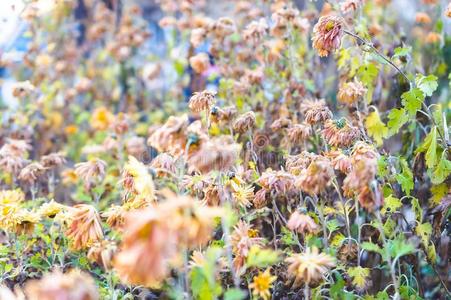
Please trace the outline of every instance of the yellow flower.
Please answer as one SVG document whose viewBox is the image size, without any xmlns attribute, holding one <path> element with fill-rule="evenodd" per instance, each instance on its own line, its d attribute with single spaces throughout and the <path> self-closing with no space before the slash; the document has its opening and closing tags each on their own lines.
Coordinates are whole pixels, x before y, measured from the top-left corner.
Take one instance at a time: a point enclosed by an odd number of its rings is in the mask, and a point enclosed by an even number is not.
<svg viewBox="0 0 451 300">
<path fill-rule="evenodd" d="M 64 129 L 65 134 L 68 135 L 72 135 L 77 133 L 78 129 L 78 127 L 76 125 L 72 124 L 67 126 Z"/>
<path fill-rule="evenodd" d="M 253 277 L 253 281 L 249 286 L 249 288 L 253 290 L 252 291 L 253 295 L 256 296 L 260 297 L 265 300 L 269 299 L 271 296 L 270 290 L 272 286 L 272 283 L 278 278 L 275 276 L 271 276 L 269 267 L 262 274 L 260 271 L 258 275 Z"/>
<path fill-rule="evenodd" d="M 233 190 L 232 194 L 234 201 L 243 207 L 248 207 L 251 205 L 251 201 L 254 197 L 254 192 L 253 194 L 254 187 L 247 185 L 239 185 L 234 182 L 235 181 L 230 181 Z"/>
<path fill-rule="evenodd" d="M 95 110 L 90 120 L 91 127 L 97 130 L 103 130 L 107 129 L 114 120 L 114 115 L 104 107 L 100 107 Z"/>
<path fill-rule="evenodd" d="M 129 156 L 129 161 L 125 164 L 124 169 L 124 186 L 131 188 L 140 196 L 144 198 L 153 200 L 155 197 L 155 189 L 154 185 L 153 180 L 147 168 L 144 164 L 140 162 L 133 156 Z"/>
</svg>

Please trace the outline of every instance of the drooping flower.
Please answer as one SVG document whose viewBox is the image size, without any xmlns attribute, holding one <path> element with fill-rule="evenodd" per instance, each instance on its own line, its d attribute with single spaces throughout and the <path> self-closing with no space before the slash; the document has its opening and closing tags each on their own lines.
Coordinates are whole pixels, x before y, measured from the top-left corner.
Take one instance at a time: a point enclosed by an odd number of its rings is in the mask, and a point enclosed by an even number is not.
<svg viewBox="0 0 451 300">
<path fill-rule="evenodd" d="M 92 262 L 95 262 L 106 270 L 110 270 L 112 263 L 113 257 L 117 249 L 116 244 L 111 241 L 106 240 L 94 243 L 90 248 L 87 254 L 87 258 Z"/>
<path fill-rule="evenodd" d="M 340 8 L 341 10 L 344 14 L 356 11 L 362 4 L 363 2 L 363 0 L 344 0 L 346 1 L 342 2 Z"/>
<path fill-rule="evenodd" d="M 313 35 L 312 39 L 314 48 L 317 49 L 319 56 L 323 57 L 329 55 L 329 53 L 334 51 L 339 48 L 341 43 L 341 39 L 343 34 L 344 21 L 341 17 L 332 15 L 327 15 L 320 18 L 316 24 L 313 29 Z"/>
<path fill-rule="evenodd" d="M 18 178 L 23 181 L 27 183 L 32 184 L 36 183 L 40 177 L 44 173 L 46 169 L 44 166 L 37 162 L 33 162 L 26 166 L 20 171 L 19 176 Z"/>
<path fill-rule="evenodd" d="M 317 195 L 326 189 L 334 175 L 333 169 L 329 160 L 323 157 L 318 157 L 317 159 L 313 160 L 310 164 L 307 169 L 303 169 L 300 174 L 296 182 L 296 186 L 302 190 L 312 195 Z"/>
<path fill-rule="evenodd" d="M 308 214 L 302 213 L 298 211 L 294 211 L 291 215 L 288 221 L 287 226 L 290 230 L 295 231 L 302 234 L 314 233 L 318 232 L 320 228 Z"/>
<path fill-rule="evenodd" d="M 253 111 L 249 111 L 238 117 L 235 121 L 233 125 L 233 130 L 239 133 L 244 133 L 250 130 L 255 126 L 256 120 L 255 114 Z"/>
<path fill-rule="evenodd" d="M 176 172 L 176 163 L 174 157 L 166 153 L 161 153 L 155 157 L 151 162 L 150 166 L 154 170 L 157 177 L 165 177 L 169 175 L 170 174 L 175 174 Z"/>
<path fill-rule="evenodd" d="M 73 207 L 69 210 L 68 219 L 68 229 L 66 230 L 66 234 L 71 241 L 71 249 L 78 250 L 85 249 L 91 246 L 96 242 L 102 240 L 104 236 L 102 230 L 100 218 L 98 213 L 94 207 L 90 205 L 84 204 L 78 204 Z"/>
<path fill-rule="evenodd" d="M 249 253 L 250 249 L 254 246 L 260 247 L 263 246 L 263 239 L 258 236 L 258 230 L 252 229 L 252 225 L 240 220 L 234 229 L 231 235 L 231 241 L 233 254 L 235 255 L 233 262 L 234 268 L 235 266 L 235 271 L 239 274 L 244 271 L 244 267 L 245 261 Z"/>
<path fill-rule="evenodd" d="M 42 204 L 38 211 L 39 215 L 42 216 L 50 218 L 54 218 L 57 214 L 66 209 L 66 206 L 57 202 L 56 202 L 53 200 L 49 201 L 51 202 L 46 202 Z"/>
<path fill-rule="evenodd" d="M 199 112 L 209 110 L 212 105 L 214 104 L 215 98 L 215 93 L 207 90 L 205 90 L 201 92 L 195 92 L 191 98 L 190 99 L 188 105 L 192 112 Z"/>
<path fill-rule="evenodd" d="M 264 18 L 262 18 L 257 21 L 253 21 L 247 25 L 245 29 L 243 31 L 243 38 L 248 42 L 252 43 L 253 45 L 257 45 L 262 39 L 267 32 L 268 26 Z"/>
<path fill-rule="evenodd" d="M 149 201 L 153 201 L 155 198 L 155 188 L 154 183 L 152 177 L 148 171 L 147 167 L 142 163 L 138 161 L 135 157 L 129 155 L 129 160 L 125 165 L 123 171 L 123 182 L 126 189 L 141 198 L 147 199 Z"/>
<path fill-rule="evenodd" d="M 56 153 L 51 153 L 42 157 L 41 158 L 40 163 L 46 168 L 55 168 L 61 166 L 66 163 L 65 154 L 61 152 L 54 152 Z"/>
<path fill-rule="evenodd" d="M 349 123 L 346 119 L 342 119 L 338 120 L 327 120 L 324 125 L 324 129 L 322 130 L 322 134 L 327 143 L 335 147 L 348 147 L 353 144 L 360 135 L 360 132 L 358 128 L 351 125 Z"/>
<path fill-rule="evenodd" d="M 336 264 L 334 258 L 328 255 L 323 253 L 319 253 L 318 248 L 315 247 L 311 248 L 307 248 L 304 253 L 296 254 L 289 257 L 285 260 L 289 265 L 287 270 L 290 278 L 294 279 L 293 287 L 299 287 L 303 283 L 307 285 L 314 285 L 322 281 L 325 275 L 329 272 L 330 268 L 334 267 Z"/>
<path fill-rule="evenodd" d="M 329 108 L 328 108 L 324 99 L 318 100 L 305 100 L 301 103 L 300 108 L 301 112 L 304 114 L 306 123 L 312 125 L 317 123 L 321 123 L 327 120 L 332 118 L 332 113 Z"/>
<path fill-rule="evenodd" d="M 270 290 L 272 288 L 272 284 L 277 278 L 277 276 L 272 276 L 269 268 L 262 273 L 260 271 L 258 275 L 253 277 L 253 281 L 250 285 L 249 283 L 249 288 L 252 290 L 252 294 L 261 298 L 265 300 L 270 299 L 271 295 Z"/>
<path fill-rule="evenodd" d="M 289 139 L 291 143 L 295 145 L 302 142 L 307 140 L 311 135 L 311 127 L 307 124 L 295 124 L 293 125 L 287 129 L 287 134 Z"/>
<path fill-rule="evenodd" d="M 210 66 L 210 59 L 207 53 L 202 52 L 190 57 L 189 60 L 190 65 L 195 72 L 200 74 L 201 73 L 205 72 Z"/>
<path fill-rule="evenodd" d="M 349 106 L 353 106 L 357 102 L 363 98 L 367 91 L 368 90 L 364 87 L 363 83 L 356 79 L 353 81 L 347 82 L 341 85 L 337 96 L 339 101 Z"/>
<path fill-rule="evenodd" d="M 63 274 L 60 270 L 56 270 L 51 273 L 47 273 L 41 279 L 28 281 L 25 286 L 25 293 L 28 299 L 33 300 L 60 300 L 64 299 L 79 300 L 96 300 L 100 299 L 94 280 L 87 274 L 75 269 Z"/>
<path fill-rule="evenodd" d="M 180 155 L 185 151 L 185 147 L 187 142 L 186 128 L 188 127 L 188 119 L 186 115 L 179 117 L 173 116 L 169 117 L 165 124 L 153 132 L 150 136 L 147 142 L 149 145 L 155 148 L 160 152 L 167 152 L 176 157 Z"/>
<path fill-rule="evenodd" d="M 78 163 L 75 166 L 75 174 L 84 181 L 85 187 L 89 188 L 96 180 L 101 180 L 104 178 L 106 171 L 106 166 L 107 166 L 106 162 L 102 160 L 97 158 L 93 158 L 86 162 Z"/>
</svg>

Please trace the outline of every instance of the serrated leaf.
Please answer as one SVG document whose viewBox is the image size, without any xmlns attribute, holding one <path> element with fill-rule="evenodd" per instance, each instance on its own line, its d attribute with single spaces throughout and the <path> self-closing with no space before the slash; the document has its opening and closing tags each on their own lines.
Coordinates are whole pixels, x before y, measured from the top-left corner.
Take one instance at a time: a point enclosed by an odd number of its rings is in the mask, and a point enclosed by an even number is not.
<svg viewBox="0 0 451 300">
<path fill-rule="evenodd" d="M 382 249 L 376 244 L 369 242 L 364 242 L 361 244 L 361 248 L 367 251 L 374 252 L 381 254 L 382 254 Z"/>
<path fill-rule="evenodd" d="M 430 143 L 425 155 L 426 163 L 427 167 L 432 169 L 436 164 L 437 160 L 437 129 L 435 126 L 431 129 L 430 136 Z"/>
<path fill-rule="evenodd" d="M 442 198 L 447 195 L 448 191 L 448 187 L 446 183 L 440 183 L 442 184 L 435 185 L 431 187 L 431 191 L 432 197 L 430 198 L 432 206 L 436 206 L 436 205 L 440 204 Z"/>
<path fill-rule="evenodd" d="M 402 208 L 402 202 L 397 198 L 392 195 L 387 196 L 389 197 L 385 197 L 384 204 L 384 205 L 381 210 L 382 215 L 385 215 L 386 212 L 392 212 L 390 213 L 396 212 L 401 206 Z"/>
<path fill-rule="evenodd" d="M 395 175 L 395 178 L 399 184 L 400 184 L 403 191 L 408 195 L 410 195 L 411 190 L 414 188 L 413 175 L 412 171 L 410 169 L 406 160 L 402 158 L 400 159 L 401 171 L 401 172 Z"/>
<path fill-rule="evenodd" d="M 385 125 L 381 120 L 379 115 L 377 111 L 374 111 L 369 114 L 368 115 L 365 121 L 365 125 L 367 129 L 368 135 L 372 137 L 375 141 L 377 145 L 381 146 L 383 141 L 382 139 L 387 137 L 388 135 L 388 129 Z"/>
<path fill-rule="evenodd" d="M 417 221 L 420 222 L 422 221 L 423 213 L 423 209 L 421 207 L 417 198 L 412 198 L 412 210 L 414 211 L 415 215 Z"/>
<path fill-rule="evenodd" d="M 445 156 L 447 151 L 443 151 L 441 157 L 441 158 L 430 177 L 431 178 L 431 182 L 436 185 L 441 183 L 444 182 L 451 173 L 451 161 L 447 160 Z"/>
<path fill-rule="evenodd" d="M 365 287 L 370 272 L 369 268 L 364 268 L 360 266 L 356 266 L 358 267 L 353 267 L 349 268 L 347 272 L 350 277 L 351 275 L 352 280 L 352 284 L 361 289 Z"/>
<path fill-rule="evenodd" d="M 415 229 L 416 234 L 420 237 L 422 242 L 426 248 L 429 243 L 430 238 L 432 231 L 432 225 L 429 223 L 424 223 L 417 225 Z"/>
<path fill-rule="evenodd" d="M 415 77 L 415 82 L 419 89 L 427 96 L 432 96 L 433 92 L 437 89 L 438 85 L 437 80 L 438 78 L 434 75 L 430 75 L 426 76 L 419 74 Z"/>
<path fill-rule="evenodd" d="M 418 88 L 414 88 L 406 92 L 401 95 L 402 103 L 404 107 L 411 117 L 416 115 L 417 110 L 421 109 L 422 103 L 424 99 L 424 95 L 422 91 Z"/>
<path fill-rule="evenodd" d="M 390 120 L 386 123 L 389 129 L 389 134 L 390 136 L 396 134 L 399 130 L 409 119 L 409 118 L 404 108 L 399 108 L 401 109 L 393 109 L 388 115 L 388 119 Z"/>
<path fill-rule="evenodd" d="M 394 49 L 394 56 L 393 54 L 392 58 L 401 57 L 409 55 L 412 49 L 411 47 L 398 47 Z"/>
<path fill-rule="evenodd" d="M 398 238 L 393 240 L 389 240 L 387 245 L 389 249 L 390 255 L 393 257 L 400 257 L 406 255 L 411 254 L 415 252 L 415 246 L 412 244 L 404 240 L 404 238 L 400 237 Z"/>
</svg>

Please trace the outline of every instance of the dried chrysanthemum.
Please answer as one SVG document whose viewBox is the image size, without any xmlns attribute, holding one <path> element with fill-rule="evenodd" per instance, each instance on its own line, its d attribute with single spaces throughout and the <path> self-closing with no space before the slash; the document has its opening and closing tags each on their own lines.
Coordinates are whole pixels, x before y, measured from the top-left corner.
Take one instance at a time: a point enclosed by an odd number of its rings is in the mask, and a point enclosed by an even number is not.
<svg viewBox="0 0 451 300">
<path fill-rule="evenodd" d="M 287 134 L 290 141 L 294 145 L 302 142 L 307 140 L 311 135 L 311 127 L 307 124 L 294 124 L 287 129 Z"/>
<path fill-rule="evenodd" d="M 25 288 L 25 294 L 29 300 L 60 300 L 64 299 L 77 300 L 96 300 L 100 299 L 94 280 L 87 274 L 75 269 L 74 269 L 64 274 L 58 270 L 45 274 L 40 280 L 32 280 L 26 283 Z"/>
<path fill-rule="evenodd" d="M 222 17 L 212 24 L 210 28 L 210 32 L 215 36 L 213 37 L 220 39 L 220 40 L 232 34 L 236 31 L 236 27 L 234 21 L 231 19 L 226 17 Z"/>
<path fill-rule="evenodd" d="M 11 174 L 18 175 L 19 173 L 28 162 L 27 160 L 21 157 L 17 156 L 7 155 L 8 156 L 1 157 L 0 160 L 0 169 L 2 170 L 6 173 Z"/>
<path fill-rule="evenodd" d="M 449 3 L 446 9 L 445 14 L 448 18 L 451 18 L 451 3 Z"/>
<path fill-rule="evenodd" d="M 327 120 L 324 125 L 324 129 L 322 130 L 322 134 L 327 143 L 335 147 L 348 147 L 353 144 L 360 135 L 360 132 L 358 128 L 351 125 L 349 123 L 346 119 L 342 119 L 338 120 Z"/>
<path fill-rule="evenodd" d="M 296 182 L 296 186 L 307 193 L 316 195 L 320 193 L 325 190 L 334 175 L 334 172 L 330 162 L 327 158 L 319 157 L 317 159 L 313 160 L 310 164 L 307 169 L 302 170 Z"/>
<path fill-rule="evenodd" d="M 16 234 L 28 234 L 32 233 L 36 224 L 39 223 L 40 219 L 40 215 L 36 212 L 23 209 L 20 210 L 16 212 L 15 212 L 13 216 L 11 216 L 14 223 L 14 225 L 12 229 Z"/>
<path fill-rule="evenodd" d="M 259 19 L 261 20 L 250 22 L 243 31 L 243 38 L 248 42 L 252 43 L 256 45 L 260 42 L 266 33 L 268 28 L 267 22 L 266 22 L 264 18 Z"/>
<path fill-rule="evenodd" d="M 294 211 L 296 212 L 292 213 L 288 221 L 287 226 L 290 230 L 295 231 L 299 233 L 304 234 L 314 233 L 318 232 L 320 228 L 308 214 L 302 213 L 298 211 Z"/>
<path fill-rule="evenodd" d="M 157 177 L 164 177 L 169 175 L 170 174 L 175 174 L 176 172 L 176 163 L 174 157 L 166 153 L 162 153 L 158 155 L 152 160 L 152 161 L 150 165 L 153 169 Z"/>
<path fill-rule="evenodd" d="M 191 171 L 198 171 L 204 174 L 214 170 L 223 171 L 228 171 L 234 164 L 237 158 L 240 146 L 234 142 L 230 136 L 221 136 L 202 143 L 198 151 L 194 152 L 188 159 L 188 164 Z"/>
<path fill-rule="evenodd" d="M 273 131 L 277 131 L 279 130 L 288 128 L 291 124 L 291 120 L 285 117 L 281 117 L 273 122 L 270 127 Z"/>
<path fill-rule="evenodd" d="M 342 18 L 338 16 L 330 15 L 320 17 L 317 24 L 313 27 L 313 35 L 312 39 L 314 48 L 317 49 L 319 56 L 323 57 L 329 55 L 329 53 L 334 51 L 340 47 L 342 37 L 343 33 L 344 22 Z"/>
<path fill-rule="evenodd" d="M 203 43 L 207 35 L 207 32 L 205 28 L 196 28 L 191 31 L 190 39 L 190 43 L 196 48 Z"/>
<path fill-rule="evenodd" d="M 346 1 L 342 2 L 340 8 L 341 10 L 344 14 L 356 11 L 362 4 L 363 2 L 363 0 L 344 0 Z"/>
<path fill-rule="evenodd" d="M 107 166 L 106 162 L 102 160 L 97 158 L 93 158 L 86 162 L 78 163 L 75 166 L 75 174 L 84 181 L 85 187 L 89 188 L 96 180 L 102 180 L 105 175 Z"/>
<path fill-rule="evenodd" d="M 13 156 L 25 158 L 27 154 L 32 148 L 30 144 L 25 140 L 16 139 L 8 138 L 5 143 L 0 149 L 0 157 Z"/>
<path fill-rule="evenodd" d="M 178 156 L 185 151 L 185 147 L 187 142 L 186 129 L 188 125 L 188 119 L 186 115 L 179 117 L 170 116 L 165 124 L 153 132 L 146 143 L 151 146 L 155 148 L 160 152 L 167 152 L 174 156 Z"/>
<path fill-rule="evenodd" d="M 418 12 L 415 17 L 415 21 L 418 23 L 424 24 L 428 24 L 432 22 L 432 21 L 428 14 L 423 12 Z"/>
<path fill-rule="evenodd" d="M 317 158 L 319 156 L 315 154 L 310 152 L 304 151 L 297 155 L 291 155 L 287 157 L 286 162 L 286 168 L 289 173 L 296 176 L 299 175 L 302 170 L 307 168 L 313 159 Z"/>
<path fill-rule="evenodd" d="M 334 169 L 340 171 L 345 174 L 348 174 L 352 167 L 351 162 L 351 160 L 347 155 L 340 151 L 330 151 L 326 153 L 325 152 L 325 156 L 329 158 Z"/>
<path fill-rule="evenodd" d="M 263 172 L 257 182 L 258 184 L 268 191 L 277 195 L 284 195 L 289 191 L 294 188 L 294 176 L 284 171 L 277 171 L 270 170 Z"/>
<path fill-rule="evenodd" d="M 305 100 L 301 103 L 300 108 L 301 112 L 304 114 L 306 123 L 312 125 L 317 123 L 321 123 L 327 120 L 332 118 L 332 113 L 329 108 L 328 108 L 324 99 L 318 100 Z"/>
<path fill-rule="evenodd" d="M 42 157 L 40 161 L 42 165 L 46 168 L 55 168 L 60 166 L 66 163 L 66 161 L 64 153 L 60 152 L 54 152 L 56 153 L 51 153 Z"/>
<path fill-rule="evenodd" d="M 210 59 L 207 53 L 202 52 L 190 57 L 189 61 L 190 65 L 195 72 L 200 74 L 201 73 L 205 72 L 210 66 Z"/>
<path fill-rule="evenodd" d="M 244 185 L 236 184 L 235 182 L 231 181 L 232 195 L 233 199 L 238 205 L 243 207 L 247 207 L 251 206 L 251 202 L 254 197 L 254 187 L 253 187 L 249 185 Z"/>
<path fill-rule="evenodd" d="M 289 257 L 285 260 L 289 265 L 287 270 L 289 277 L 294 279 L 293 287 L 299 287 L 303 283 L 307 285 L 314 285 L 320 282 L 329 271 L 333 267 L 336 265 L 334 258 L 328 255 L 323 253 L 319 253 L 318 248 L 314 247 L 312 248 L 307 248 L 304 253 L 299 254 L 295 254 Z"/>
<path fill-rule="evenodd" d="M 72 249 L 77 250 L 85 249 L 89 247 L 94 243 L 99 241 L 103 239 L 104 235 L 102 230 L 100 218 L 97 211 L 93 206 L 85 204 L 78 204 L 71 208 L 70 208 L 68 216 L 68 229 L 66 230 L 66 234 L 71 241 L 71 245 Z"/>
<path fill-rule="evenodd" d="M 260 247 L 263 246 L 263 238 L 258 237 L 258 230 L 252 229 L 252 225 L 240 220 L 232 232 L 231 237 L 232 250 L 235 256 L 233 263 L 236 272 L 239 274 L 244 270 L 244 264 L 247 257 L 251 248 L 254 246 Z"/>
<path fill-rule="evenodd" d="M 359 100 L 363 99 L 364 95 L 366 94 L 367 90 L 364 86 L 363 83 L 356 79 L 353 81 L 347 82 L 341 85 L 337 96 L 339 101 L 349 106 L 352 106 L 356 104 Z"/>
<path fill-rule="evenodd" d="M 259 297 L 265 300 L 269 299 L 271 296 L 270 290 L 272 286 L 272 284 L 277 278 L 277 276 L 272 276 L 270 272 L 270 269 L 268 267 L 263 273 L 261 272 L 256 276 L 253 277 L 253 281 L 250 285 L 249 283 L 249 287 L 252 291 L 252 294 L 257 297 Z"/>
<path fill-rule="evenodd" d="M 235 121 L 233 125 L 233 130 L 239 133 L 244 133 L 250 130 L 255 126 L 256 120 L 255 113 L 251 111 L 249 111 L 238 117 Z"/>
<path fill-rule="evenodd" d="M 217 106 L 212 106 L 210 110 L 210 116 L 209 114 L 210 121 L 215 123 L 220 122 L 228 122 L 234 117 L 237 112 L 236 108 L 234 106 L 230 106 L 222 108 L 221 108 Z"/>
<path fill-rule="evenodd" d="M 117 249 L 116 244 L 111 241 L 106 240 L 94 243 L 90 248 L 87 254 L 87 258 L 92 262 L 95 262 L 106 270 L 110 270 L 112 263 L 113 257 Z"/>
<path fill-rule="evenodd" d="M 138 157 L 142 157 L 145 153 L 147 150 L 144 138 L 135 136 L 130 138 L 126 141 L 125 146 L 127 153 L 128 154 L 132 156 Z"/>
<path fill-rule="evenodd" d="M 199 112 L 209 110 L 212 105 L 214 104 L 215 98 L 215 93 L 207 90 L 205 90 L 201 92 L 195 92 L 191 98 L 190 99 L 188 105 L 192 112 Z"/>
<path fill-rule="evenodd" d="M 13 96 L 19 98 L 23 98 L 29 96 L 35 91 L 35 87 L 31 82 L 27 80 L 28 81 L 18 82 L 15 84 L 14 84 L 12 92 Z"/>
<path fill-rule="evenodd" d="M 206 205 L 213 206 L 219 206 L 221 202 L 219 191 L 219 187 L 216 185 L 212 184 L 208 186 L 202 191 L 204 192 L 204 196 L 203 200 Z"/>
<path fill-rule="evenodd" d="M 148 168 L 144 164 L 140 162 L 133 156 L 129 156 L 129 160 L 125 165 L 123 171 L 123 182 L 124 186 L 128 191 L 133 193 L 142 198 L 152 201 L 155 199 L 155 188 L 154 183 L 152 177 L 148 171 Z"/>
<path fill-rule="evenodd" d="M 36 183 L 41 175 L 45 172 L 46 168 L 44 166 L 37 162 L 33 162 L 26 166 L 20 171 L 19 176 L 18 178 L 23 181 L 27 183 L 32 184 Z"/>
</svg>

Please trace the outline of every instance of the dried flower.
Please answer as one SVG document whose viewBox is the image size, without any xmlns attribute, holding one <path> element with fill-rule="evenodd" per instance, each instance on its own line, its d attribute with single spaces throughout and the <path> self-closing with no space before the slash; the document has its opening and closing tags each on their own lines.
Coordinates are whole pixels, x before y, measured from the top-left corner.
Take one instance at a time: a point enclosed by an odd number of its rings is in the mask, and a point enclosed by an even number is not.
<svg viewBox="0 0 451 300">
<path fill-rule="evenodd" d="M 328 255 L 323 253 L 319 253 L 318 248 L 314 247 L 312 248 L 307 248 L 304 253 L 299 254 L 295 254 L 289 257 L 285 261 L 289 264 L 288 269 L 289 277 L 294 279 L 293 287 L 299 287 L 303 282 L 307 285 L 313 285 L 318 283 L 322 280 L 329 270 L 331 268 L 335 266 L 335 262 L 334 258 Z"/>
<path fill-rule="evenodd" d="M 322 157 L 318 157 L 317 159 L 313 160 L 310 164 L 307 169 L 302 170 L 296 182 L 296 186 L 302 190 L 312 195 L 314 194 L 318 194 L 325 190 L 325 189 L 330 182 L 333 176 L 334 176 L 334 172 L 329 160 Z"/>
<path fill-rule="evenodd" d="M 170 116 L 165 124 L 152 133 L 147 142 L 151 146 L 155 148 L 160 152 L 167 152 L 175 156 L 179 156 L 184 152 L 187 141 L 187 137 L 185 131 L 188 125 L 188 119 L 186 115 L 179 117 Z"/>
<path fill-rule="evenodd" d="M 233 264 L 237 273 L 239 274 L 244 271 L 244 263 L 246 259 L 251 248 L 255 246 L 259 247 L 263 246 L 263 239 L 257 236 L 258 231 L 254 230 L 251 225 L 240 220 L 234 229 L 231 235 L 231 241 L 233 253 L 236 255 L 233 261 Z"/>
<path fill-rule="evenodd" d="M 299 233 L 304 234 L 314 233 L 318 232 L 320 228 L 308 214 L 302 213 L 298 211 L 294 211 L 296 212 L 292 213 L 288 221 L 287 226 L 290 230 L 295 231 Z"/>
<path fill-rule="evenodd" d="M 289 191 L 294 188 L 294 176 L 284 171 L 277 171 L 270 170 L 263 172 L 257 182 L 258 184 L 268 191 L 277 195 L 284 195 Z"/>
<path fill-rule="evenodd" d="M 324 129 L 322 130 L 322 134 L 327 143 L 335 147 L 348 147 L 353 144 L 360 135 L 359 129 L 350 125 L 346 119 L 342 119 L 338 120 L 327 120 L 324 125 Z"/>
<path fill-rule="evenodd" d="M 356 11 L 362 4 L 363 0 L 344 0 L 346 1 L 342 2 L 340 8 L 343 14 L 347 14 L 347 13 Z"/>
<path fill-rule="evenodd" d="M 219 39 L 223 39 L 227 36 L 231 35 L 232 34 L 236 31 L 236 27 L 234 21 L 229 18 L 223 17 L 221 18 L 220 18 L 215 22 L 211 25 L 210 31 L 215 37 Z"/>
<path fill-rule="evenodd" d="M 207 53 L 202 52 L 190 57 L 189 61 L 190 65 L 196 73 L 202 73 L 206 71 L 210 66 L 210 59 Z"/>
<path fill-rule="evenodd" d="M 261 41 L 263 37 L 267 32 L 268 26 L 265 19 L 263 18 L 262 18 L 257 21 L 253 21 L 247 25 L 245 29 L 243 31 L 243 37 L 246 41 L 256 45 Z"/>
<path fill-rule="evenodd" d="M 339 101 L 349 106 L 353 106 L 358 101 L 363 98 L 367 91 L 367 90 L 364 86 L 359 80 L 355 79 L 354 81 L 348 82 L 345 83 L 341 85 L 337 96 Z"/>
<path fill-rule="evenodd" d="M 301 103 L 300 110 L 304 114 L 306 123 L 312 125 L 317 123 L 321 123 L 331 118 L 332 118 L 332 113 L 326 105 L 324 98 L 320 100 L 306 100 Z"/>
<path fill-rule="evenodd" d="M 451 3 L 449 3 L 446 9 L 445 14 L 448 18 L 451 18 Z"/>
<path fill-rule="evenodd" d="M 343 30 L 344 22 L 342 18 L 338 16 L 330 15 L 320 17 L 317 24 L 313 27 L 313 35 L 312 39 L 314 48 L 317 49 L 319 56 L 323 57 L 328 56 L 330 52 L 334 51 L 340 47 Z"/>
<path fill-rule="evenodd" d="M 60 166 L 66 163 L 65 154 L 61 152 L 55 152 L 57 153 L 52 153 L 45 156 L 41 157 L 41 164 L 46 168 L 55 168 Z"/>
<path fill-rule="evenodd" d="M 95 262 L 106 270 L 110 270 L 112 263 L 113 257 L 117 249 L 116 244 L 111 241 L 106 240 L 94 243 L 90 248 L 87 254 L 87 258 L 92 262 Z"/>
<path fill-rule="evenodd" d="M 35 90 L 35 86 L 32 84 L 28 80 L 26 81 L 16 83 L 13 87 L 13 91 L 12 92 L 13 96 L 19 98 L 23 98 L 31 95 Z"/>
<path fill-rule="evenodd" d="M 39 211 L 38 211 L 40 216 L 46 216 L 44 217 L 54 218 L 55 216 L 66 208 L 65 206 L 53 200 L 52 200 L 49 202 L 43 203 L 39 209 Z"/>
<path fill-rule="evenodd" d="M 138 161 L 135 157 L 129 156 L 129 161 L 125 164 L 123 172 L 123 178 L 124 185 L 129 191 L 134 193 L 140 197 L 147 199 L 149 201 L 153 201 L 155 198 L 155 188 L 152 177 L 148 171 L 147 167 L 142 163 Z"/>
<path fill-rule="evenodd" d="M 275 131 L 279 131 L 279 130 L 288 128 L 291 124 L 291 120 L 285 117 L 282 117 L 274 121 L 271 125 L 271 130 Z"/>
<path fill-rule="evenodd" d="M 297 144 L 302 142 L 308 139 L 311 135 L 311 127 L 307 124 L 295 124 L 293 125 L 287 129 L 287 134 L 289 139 L 292 144 Z"/>
<path fill-rule="evenodd" d="M 310 152 L 304 151 L 297 155 L 291 155 L 287 157 L 286 162 L 286 168 L 290 174 L 295 175 L 295 176 L 299 175 L 302 170 L 307 168 L 314 159 L 318 157 L 319 156 L 315 154 Z"/>
<path fill-rule="evenodd" d="M 247 185 L 240 185 L 236 183 L 233 181 L 230 182 L 232 189 L 232 195 L 233 199 L 238 205 L 243 207 L 247 207 L 251 206 L 251 201 L 254 197 L 254 187 Z"/>
<path fill-rule="evenodd" d="M 262 273 L 260 271 L 258 275 L 253 277 L 253 281 L 250 285 L 249 283 L 249 287 L 252 291 L 252 295 L 260 297 L 264 300 L 268 300 L 271 296 L 270 289 L 272 288 L 272 284 L 277 278 L 277 276 L 272 276 L 269 268 Z"/>
<path fill-rule="evenodd" d="M 144 138 L 135 136 L 128 139 L 125 144 L 126 150 L 129 155 L 137 157 L 141 157 L 147 150 Z"/>
<path fill-rule="evenodd" d="M 90 122 L 91 127 L 96 130 L 104 130 L 110 127 L 114 120 L 114 115 L 104 107 L 100 107 L 95 110 L 94 111 L 91 117 Z"/>
<path fill-rule="evenodd" d="M 189 101 L 189 108 L 194 112 L 199 112 L 207 110 L 209 110 L 212 105 L 214 104 L 215 98 L 215 93 L 207 90 L 205 90 L 201 92 L 195 92 Z"/>
<path fill-rule="evenodd" d="M 100 299 L 94 280 L 87 274 L 75 269 L 74 269 L 65 274 L 58 270 L 53 271 L 52 273 L 48 273 L 42 278 L 38 280 L 32 280 L 26 283 L 25 290 L 26 296 L 31 300 L 60 300 L 64 299 L 79 300 L 96 300 Z"/>
<path fill-rule="evenodd" d="M 0 149 L 0 157 L 13 156 L 25 158 L 28 152 L 32 149 L 30 144 L 25 140 L 14 139 L 9 138 L 5 140 L 7 141 L 6 142 Z"/>
<path fill-rule="evenodd" d="M 432 22 L 432 21 L 428 14 L 423 12 L 418 12 L 415 17 L 415 21 L 418 23 L 424 24 L 428 24 Z"/>
<path fill-rule="evenodd" d="M 345 174 L 348 174 L 352 167 L 351 160 L 347 155 L 340 151 L 330 151 L 326 153 L 325 152 L 325 156 L 329 158 L 334 169 L 340 171 Z"/>
<path fill-rule="evenodd" d="M 175 174 L 176 172 L 176 162 L 174 158 L 170 155 L 166 153 L 162 153 L 158 155 L 152 160 L 152 161 L 150 165 L 153 169 L 154 170 L 157 177 L 164 177 L 169 175 L 170 174 Z"/>
<path fill-rule="evenodd" d="M 96 210 L 93 206 L 85 204 L 79 204 L 72 207 L 69 211 L 68 221 L 69 223 L 68 228 L 65 233 L 71 241 L 71 245 L 72 249 L 76 250 L 80 250 L 85 249 L 93 245 L 93 243 L 97 242 L 103 239 L 103 233 L 100 218 Z"/>
<path fill-rule="evenodd" d="M 254 127 L 256 122 L 256 118 L 254 112 L 250 111 L 249 111 L 238 117 L 235 121 L 233 125 L 233 130 L 239 133 L 244 133 L 250 130 Z"/>
<path fill-rule="evenodd" d="M 102 160 L 97 158 L 93 158 L 86 162 L 78 163 L 75 166 L 75 174 L 85 182 L 85 187 L 88 188 L 93 184 L 95 180 L 101 180 L 104 178 L 106 171 L 106 166 L 107 166 L 106 162 Z"/>
</svg>

